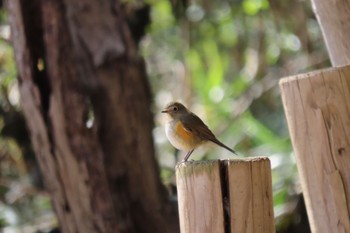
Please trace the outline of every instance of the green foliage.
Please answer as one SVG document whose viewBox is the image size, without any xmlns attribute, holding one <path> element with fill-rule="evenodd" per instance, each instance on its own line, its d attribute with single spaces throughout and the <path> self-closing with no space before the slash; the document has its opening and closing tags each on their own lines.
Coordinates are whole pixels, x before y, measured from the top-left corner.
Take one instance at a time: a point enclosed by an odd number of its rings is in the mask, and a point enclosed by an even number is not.
<svg viewBox="0 0 350 233">
<path fill-rule="evenodd" d="M 233 0 L 225 1 L 221 0 L 215 1 L 203 0 L 194 2 L 161 0 L 147 0 L 151 7 L 151 24 L 146 35 L 140 45 L 140 50 L 146 61 L 149 75 L 155 98 L 154 110 L 157 124 L 154 133 L 161 170 L 161 179 L 172 189 L 174 182 L 174 165 L 180 158 L 165 137 L 163 126 L 165 121 L 160 111 L 169 101 L 178 100 L 183 102 L 206 122 L 221 141 L 232 147 L 242 156 L 269 156 L 273 171 L 273 180 L 275 213 L 277 217 L 283 214 L 288 201 L 298 192 L 298 183 L 296 169 L 283 112 L 278 86 L 279 78 L 307 70 L 315 69 L 328 63 L 319 28 L 310 7 L 309 2 L 301 1 Z M 0 183 L 0 227 L 7 225 L 20 225 L 27 222 L 35 226 L 35 219 L 50 211 L 51 207 L 48 197 L 36 189 L 32 189 L 28 166 L 29 156 L 11 140 L 0 138 L 1 179 L 8 181 Z M 2 132 L 7 124 L 5 114 L 18 113 L 18 91 L 16 94 L 16 73 L 13 58 L 13 51 L 7 40 L 6 34 L 8 30 L 5 14 L 1 10 L 0 15 L 0 104 L 0 125 Z M 231 158 L 229 153 L 217 147 L 203 148 L 195 151 L 192 158 L 197 159 Z M 17 221 L 6 221 L 5 211 L 13 213 L 17 216 Z M 125 4 L 142 4 L 138 1 L 125 0 Z M 17 194 L 16 198 L 8 199 L 9 194 Z M 13 187 L 21 187 L 20 192 Z"/>
<path fill-rule="evenodd" d="M 146 60 L 151 82 L 155 96 L 155 108 L 157 123 L 155 134 L 161 166 L 171 167 L 177 158 L 172 156 L 173 149 L 165 138 L 163 127 L 165 120 L 159 112 L 169 101 L 175 100 L 182 101 L 196 113 L 201 116 L 222 141 L 236 149 L 240 155 L 251 156 L 265 155 L 270 157 L 273 171 L 274 198 L 276 215 L 284 214 L 286 202 L 298 191 L 295 187 L 298 183 L 296 169 L 283 112 L 278 82 L 281 77 L 295 74 L 302 71 L 319 68 L 329 63 L 321 38 L 321 34 L 308 2 L 295 1 L 291 2 L 270 1 L 264 0 L 198 1 L 194 4 L 174 1 L 171 7 L 168 0 L 155 0 L 150 2 L 152 9 L 152 23 L 141 46 L 141 50 Z M 195 150 L 192 158 L 231 158 L 223 150 L 215 148 Z M 173 174 L 168 171 L 161 177 L 167 182 L 173 181 Z M 162 22 L 163 17 L 169 19 Z"/>
<path fill-rule="evenodd" d="M 262 10 L 268 9 L 269 8 L 269 4 L 267 0 L 244 0 L 242 4 L 242 9 L 243 7 L 244 13 L 246 13 L 248 15 L 254 16 Z"/>
</svg>

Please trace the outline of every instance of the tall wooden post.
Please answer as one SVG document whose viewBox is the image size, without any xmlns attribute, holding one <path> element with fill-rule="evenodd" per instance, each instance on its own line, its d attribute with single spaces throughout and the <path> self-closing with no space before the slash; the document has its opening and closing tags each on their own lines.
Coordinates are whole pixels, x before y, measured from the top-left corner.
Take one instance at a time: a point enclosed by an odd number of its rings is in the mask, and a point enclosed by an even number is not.
<svg viewBox="0 0 350 233">
<path fill-rule="evenodd" d="M 270 161 L 266 158 L 254 158 L 252 159 L 245 159 L 221 161 L 185 162 L 177 166 L 176 171 L 178 194 L 180 225 L 181 233 L 236 233 L 240 232 L 249 233 L 271 233 L 275 232 L 274 223 Z"/>
<path fill-rule="evenodd" d="M 284 106 L 300 176 L 312 232 L 322 233 L 339 232 L 350 232 L 350 114 L 350 65 L 345 67 L 333 68 L 294 76 L 282 79 L 280 84 Z"/>
<path fill-rule="evenodd" d="M 333 66 L 341 66 L 345 65 L 350 64 L 350 22 L 349 18 L 350 10 L 350 0 L 339 0 L 335 1 L 323 0 L 311 0 L 315 14 L 317 18 L 322 31 L 326 46 Z"/>
</svg>

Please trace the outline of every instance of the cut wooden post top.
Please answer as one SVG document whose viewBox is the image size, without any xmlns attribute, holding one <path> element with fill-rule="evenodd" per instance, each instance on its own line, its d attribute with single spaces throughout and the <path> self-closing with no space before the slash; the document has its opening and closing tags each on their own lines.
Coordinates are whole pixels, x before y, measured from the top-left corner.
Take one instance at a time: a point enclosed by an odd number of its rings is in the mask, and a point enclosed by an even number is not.
<svg viewBox="0 0 350 233">
<path fill-rule="evenodd" d="M 213 166 L 213 164 L 220 163 L 228 163 L 226 162 L 233 163 L 251 162 L 258 161 L 269 161 L 269 158 L 265 156 L 259 156 L 257 157 L 253 157 L 237 158 L 231 159 L 213 160 L 206 160 L 196 161 L 192 160 L 184 162 L 181 162 L 177 163 L 176 168 L 176 169 L 180 169 L 184 167 L 193 166 Z"/>
<path fill-rule="evenodd" d="M 345 72 L 346 71 L 350 69 L 350 65 L 344 65 L 346 66 L 332 67 L 312 71 L 305 73 L 303 73 L 295 75 L 284 77 L 280 79 L 279 84 L 282 89 L 284 85 L 289 85 L 290 83 L 291 82 L 300 80 L 307 79 L 314 77 L 319 77 L 325 75 L 332 75 L 335 73 Z"/>
</svg>

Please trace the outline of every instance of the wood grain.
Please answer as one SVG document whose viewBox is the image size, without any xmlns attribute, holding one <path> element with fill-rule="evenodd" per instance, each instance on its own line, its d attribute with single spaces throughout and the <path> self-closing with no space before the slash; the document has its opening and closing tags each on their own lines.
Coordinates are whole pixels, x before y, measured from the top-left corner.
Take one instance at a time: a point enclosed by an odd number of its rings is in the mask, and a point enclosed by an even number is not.
<svg viewBox="0 0 350 233">
<path fill-rule="evenodd" d="M 227 164 L 229 185 L 230 209 L 230 216 L 231 232 L 258 233 L 270 233 L 275 232 L 273 208 L 273 202 L 270 161 L 266 158 L 254 158 L 256 159 L 238 160 L 230 160 Z"/>
<path fill-rule="evenodd" d="M 178 164 L 176 171 L 178 195 L 180 226 L 181 233 L 209 233 L 213 232 L 220 233 L 225 233 L 224 220 L 224 214 L 221 189 L 220 166 L 220 161 L 208 161 L 204 162 L 189 162 Z"/>
<path fill-rule="evenodd" d="M 299 171 L 310 223 L 312 231 L 317 233 L 340 232 L 350 232 L 349 204 L 350 192 L 350 72 L 350 66 L 328 69 L 290 77 L 282 79 L 280 83 L 285 111 Z"/>
<path fill-rule="evenodd" d="M 221 161 L 187 162 L 178 165 L 176 171 L 180 221 L 180 227 L 181 233 L 219 233 L 223 232 L 228 233 L 275 233 L 273 207 L 273 203 L 270 161 L 266 158 L 249 158 L 247 159 L 241 159 Z"/>
<path fill-rule="evenodd" d="M 349 0 L 340 0 L 336 1 L 322 0 L 312 0 L 313 7 L 315 14 L 317 18 L 322 31 L 331 61 L 333 66 L 339 66 L 346 65 L 350 63 L 350 23 L 349 17 L 350 13 L 350 7 Z"/>
</svg>

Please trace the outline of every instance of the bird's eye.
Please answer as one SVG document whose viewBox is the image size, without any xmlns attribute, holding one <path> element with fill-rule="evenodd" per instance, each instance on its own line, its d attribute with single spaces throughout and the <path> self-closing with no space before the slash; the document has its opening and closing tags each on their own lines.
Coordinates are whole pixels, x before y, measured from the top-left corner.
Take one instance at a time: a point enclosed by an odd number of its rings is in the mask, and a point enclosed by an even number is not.
<svg viewBox="0 0 350 233">
<path fill-rule="evenodd" d="M 174 107 L 173 110 L 173 111 L 177 112 L 175 111 L 178 111 L 178 107 Z"/>
</svg>

